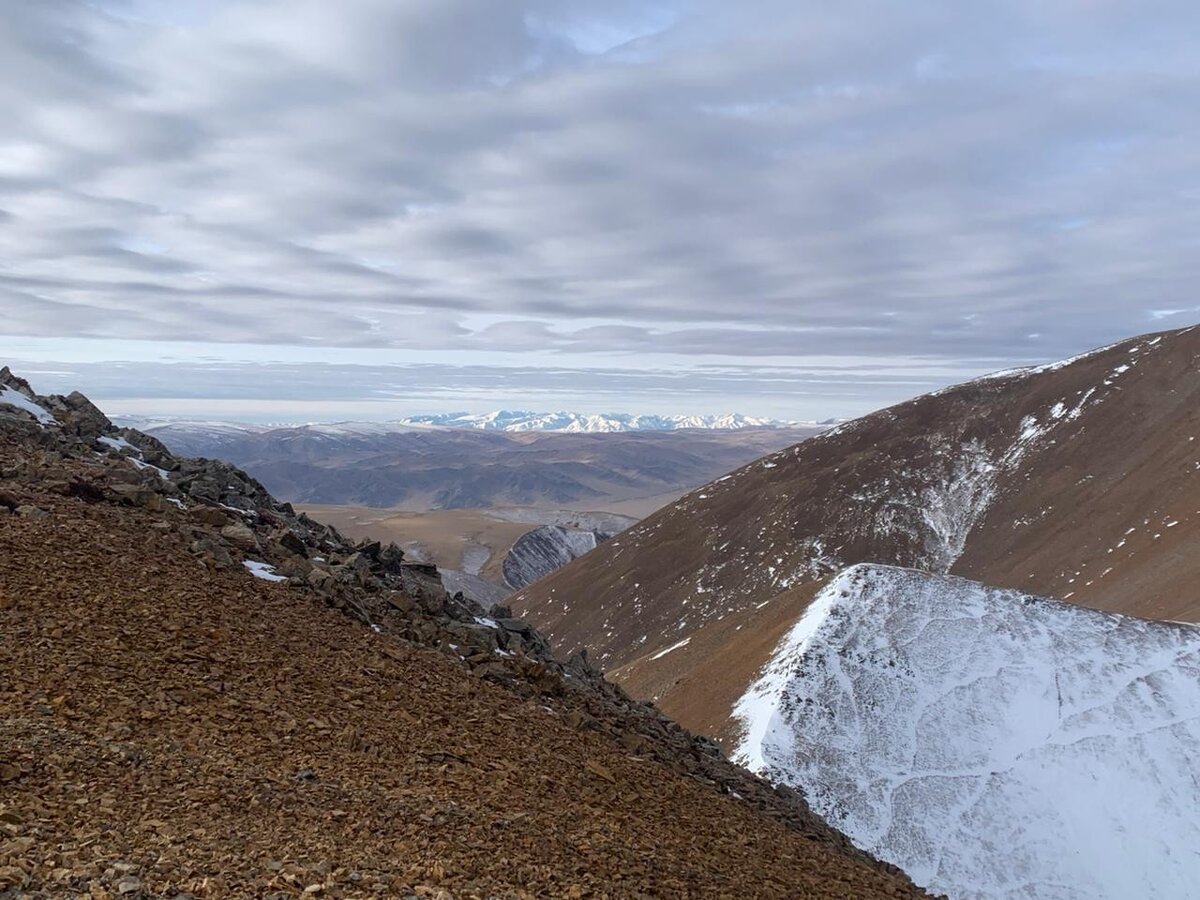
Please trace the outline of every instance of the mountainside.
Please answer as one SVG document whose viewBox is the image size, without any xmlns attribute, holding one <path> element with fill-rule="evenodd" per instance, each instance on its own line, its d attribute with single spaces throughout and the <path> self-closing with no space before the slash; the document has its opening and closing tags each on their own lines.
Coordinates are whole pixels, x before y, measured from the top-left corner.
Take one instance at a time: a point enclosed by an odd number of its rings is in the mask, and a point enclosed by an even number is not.
<svg viewBox="0 0 1200 900">
<path fill-rule="evenodd" d="M 773 419 L 750 417 L 733 413 L 721 415 L 699 416 L 674 415 L 670 416 L 621 414 L 615 413 L 592 415 L 570 412 L 540 413 L 527 411 L 499 410 L 482 414 L 455 413 L 413 416 L 399 420 L 401 424 L 436 426 L 517 432 L 528 431 L 542 431 L 580 433 L 605 433 L 639 431 L 668 431 L 688 429 L 711 430 L 739 430 L 747 428 L 791 428 L 815 423 L 786 422 Z"/>
<path fill-rule="evenodd" d="M 1106 610 L 1177 620 L 1200 620 L 1195 544 L 1200 512 L 1200 330 L 1187 329 L 1127 341 L 1061 364 L 996 374 L 872 414 L 747 466 L 690 494 L 513 598 L 513 604 L 566 649 L 585 644 L 636 695 L 653 697 L 687 725 L 732 738 L 729 710 L 831 573 L 858 562 L 877 562 L 955 574 Z"/>
<path fill-rule="evenodd" d="M 396 546 L 350 541 L 274 499 L 248 475 L 225 463 L 176 457 L 147 435 L 115 428 L 84 396 L 40 397 L 4 368 L 0 377 L 0 547 L 0 707 L 0 891 L 29 896 L 403 896 L 761 895 L 858 898 L 920 895 L 901 874 L 859 852 L 809 811 L 795 792 L 776 790 L 723 759 L 714 748 L 604 680 L 581 654 L 560 663 L 532 626 L 448 596 L 429 567 L 408 563 Z"/>
<path fill-rule="evenodd" d="M 530 506 L 601 509 L 614 502 L 648 501 L 652 508 L 749 461 L 823 430 L 820 425 L 795 429 L 748 428 L 744 430 L 575 434 L 378 425 L 316 425 L 289 427 L 235 426 L 217 423 L 151 422 L 142 427 L 177 453 L 225 459 L 254 473 L 275 495 L 292 502 L 417 510 Z"/>
<path fill-rule="evenodd" d="M 1139 620 L 912 570 L 860 566 L 842 573 L 824 589 L 775 652 L 762 676 L 736 707 L 745 730 L 736 757 L 782 782 L 802 788 L 815 809 L 873 853 L 902 866 L 917 883 L 955 898 L 1051 897 L 1072 900 L 1192 897 L 1200 880 L 1200 789 L 1195 773 L 1200 761 L 1200 627 Z"/>
</svg>

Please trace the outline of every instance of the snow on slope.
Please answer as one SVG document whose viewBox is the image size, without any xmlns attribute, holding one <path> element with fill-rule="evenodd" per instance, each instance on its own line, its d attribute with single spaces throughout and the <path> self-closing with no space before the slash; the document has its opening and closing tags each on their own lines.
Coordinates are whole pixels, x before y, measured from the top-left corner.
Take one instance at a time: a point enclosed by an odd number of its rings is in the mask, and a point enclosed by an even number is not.
<svg viewBox="0 0 1200 900">
<path fill-rule="evenodd" d="M 866 850 L 903 868 L 918 884 L 954 898 L 1186 898 L 1200 893 L 1200 628 L 1102 613 L 946 576 L 866 565 L 847 569 L 832 581 L 787 635 L 759 678 L 734 709 L 745 731 L 735 758 L 770 777 L 803 789 L 814 809 Z"/>
<path fill-rule="evenodd" d="M 41 426 L 57 424 L 57 420 L 48 411 L 21 392 L 7 385 L 0 385 L 0 404 L 14 407 L 32 415 Z"/>
</svg>

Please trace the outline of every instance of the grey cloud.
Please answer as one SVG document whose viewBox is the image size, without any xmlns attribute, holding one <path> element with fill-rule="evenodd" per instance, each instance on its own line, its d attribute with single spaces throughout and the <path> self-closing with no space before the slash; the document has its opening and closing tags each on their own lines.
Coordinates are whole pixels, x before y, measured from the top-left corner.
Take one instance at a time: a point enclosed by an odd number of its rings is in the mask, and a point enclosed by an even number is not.
<svg viewBox="0 0 1200 900">
<path fill-rule="evenodd" d="M 1200 201 L 1193 149 L 1200 140 L 1200 66 L 1192 41 L 1200 20 L 1195 4 L 1009 0 L 987 4 L 848 2 L 659 3 L 509 0 L 198 3 L 181 23 L 162 4 L 54 2 L 14 5 L 0 25 L 0 210 L 0 302 L 11 334 L 497 351 L 540 350 L 563 354 L 662 352 L 700 360 L 707 356 L 797 357 L 831 352 L 960 361 L 1049 359 L 1195 315 Z"/>
<path fill-rule="evenodd" d="M 645 409 L 713 413 L 731 410 L 729 403 L 752 404 L 764 413 L 793 418 L 819 418 L 860 413 L 938 386 L 945 374 L 904 367 L 886 375 L 856 367 L 776 368 L 766 372 L 754 367 L 701 367 L 687 370 L 656 368 L 639 369 L 419 364 L 389 366 L 322 364 L 290 365 L 235 362 L 141 363 L 48 363 L 35 366 L 14 365 L 15 370 L 28 376 L 40 392 L 65 392 L 87 384 L 89 396 L 111 414 L 217 415 L 256 421 L 279 421 L 283 403 L 296 421 L 358 418 L 387 419 L 415 412 L 468 408 L 479 412 L 506 403 L 540 409 L 569 407 L 594 412 Z"/>
</svg>

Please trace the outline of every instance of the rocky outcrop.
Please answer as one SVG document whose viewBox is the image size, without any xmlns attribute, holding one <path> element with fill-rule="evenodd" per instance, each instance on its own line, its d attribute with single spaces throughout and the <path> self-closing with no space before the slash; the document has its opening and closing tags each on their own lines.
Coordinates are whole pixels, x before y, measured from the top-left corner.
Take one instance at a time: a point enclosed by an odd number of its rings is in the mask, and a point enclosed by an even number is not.
<svg viewBox="0 0 1200 900">
<path fill-rule="evenodd" d="M 532 530 L 518 539 L 506 555 L 502 565 L 504 579 L 514 589 L 523 588 L 594 549 L 602 542 L 612 537 L 609 533 L 571 529 L 555 525 L 545 525 Z"/>
</svg>

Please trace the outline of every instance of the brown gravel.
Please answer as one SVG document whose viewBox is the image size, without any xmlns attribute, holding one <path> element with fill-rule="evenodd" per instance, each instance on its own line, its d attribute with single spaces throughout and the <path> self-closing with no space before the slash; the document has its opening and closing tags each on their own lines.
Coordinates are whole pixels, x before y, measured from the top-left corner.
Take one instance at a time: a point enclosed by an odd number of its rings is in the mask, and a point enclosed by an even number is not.
<svg viewBox="0 0 1200 900">
<path fill-rule="evenodd" d="M 304 592 L 234 571 L 210 572 L 188 553 L 169 516 L 25 489 L 15 500 L 49 514 L 0 514 L 0 896 L 74 896 L 321 897 L 728 896 L 869 898 L 923 896 L 907 882 L 778 824 L 691 778 L 633 754 L 608 735 L 479 679 L 447 656 L 378 635 Z"/>
</svg>

